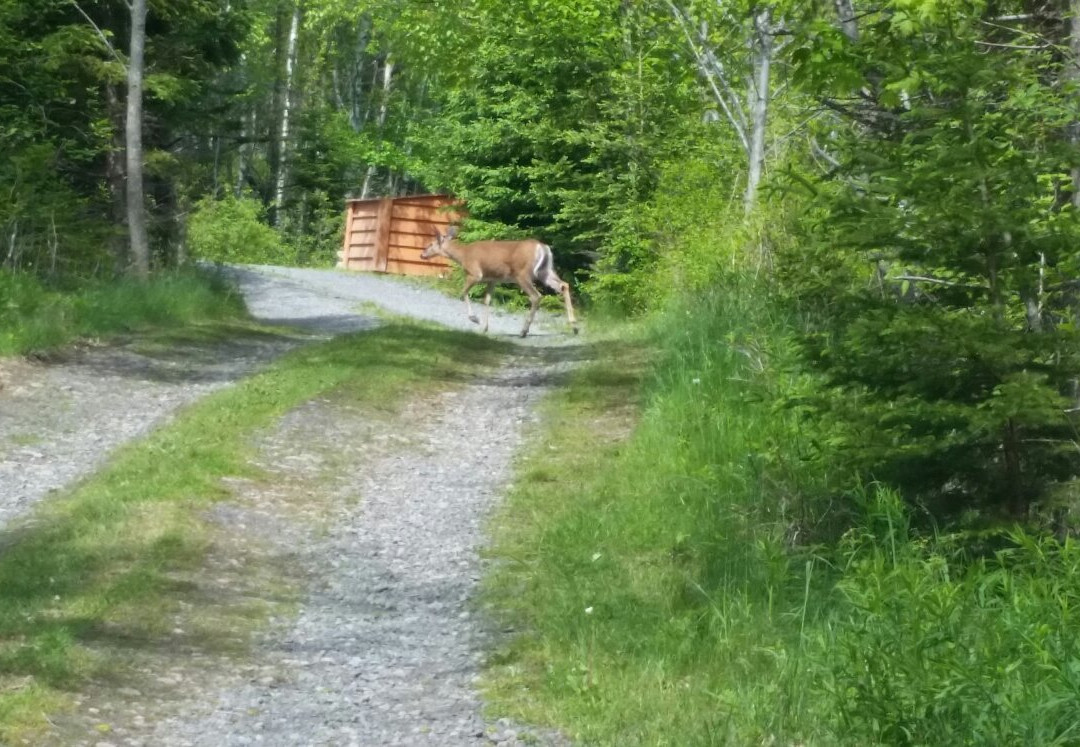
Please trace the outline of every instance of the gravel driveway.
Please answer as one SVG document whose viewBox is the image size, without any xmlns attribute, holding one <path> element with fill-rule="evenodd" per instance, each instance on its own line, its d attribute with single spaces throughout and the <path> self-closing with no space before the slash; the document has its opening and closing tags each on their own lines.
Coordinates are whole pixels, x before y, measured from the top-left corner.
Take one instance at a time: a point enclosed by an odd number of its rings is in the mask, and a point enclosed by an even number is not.
<svg viewBox="0 0 1080 747">
<path fill-rule="evenodd" d="M 272 491 L 255 492 L 216 509 L 215 521 L 252 528 L 263 540 L 295 556 L 296 575 L 305 580 L 297 615 L 276 625 L 258 642 L 253 663 L 241 667 L 223 659 L 201 670 L 213 672 L 150 702 L 131 689 L 121 697 L 99 692 L 89 713 L 76 713 L 68 723 L 85 723 L 84 737 L 64 742 L 97 745 L 374 745 L 519 743 L 520 731 L 506 722 L 486 723 L 474 685 L 489 637 L 471 602 L 481 570 L 478 558 L 486 516 L 509 478 L 512 457 L 537 404 L 566 364 L 523 351 L 490 377 L 467 384 L 405 414 L 409 446 L 365 455 L 363 472 L 336 471 L 320 497 L 321 522 L 304 522 L 280 507 Z M 375 304 L 390 312 L 468 329 L 461 302 L 397 279 L 319 270 L 246 267 L 230 269 L 256 319 L 293 328 L 295 333 L 148 355 L 130 346 L 84 347 L 53 363 L 0 362 L 0 526 L 25 512 L 33 503 L 93 472 L 118 445 L 149 432 L 179 407 L 250 374 L 288 350 L 317 339 L 378 324 L 363 304 Z M 391 437 L 371 422 L 315 400 L 288 415 L 262 446 L 264 461 L 279 471 L 280 485 L 306 486 L 305 469 L 329 473 L 319 439 L 342 443 L 342 433 L 365 431 L 353 443 L 380 443 Z M 569 344 L 554 318 L 538 318 L 531 344 Z M 494 335 L 516 335 L 521 316 L 493 313 L 491 328 Z M 106 741 L 93 731 L 106 708 L 113 727 Z M 531 732 L 528 741 L 564 744 L 556 735 Z"/>
</svg>

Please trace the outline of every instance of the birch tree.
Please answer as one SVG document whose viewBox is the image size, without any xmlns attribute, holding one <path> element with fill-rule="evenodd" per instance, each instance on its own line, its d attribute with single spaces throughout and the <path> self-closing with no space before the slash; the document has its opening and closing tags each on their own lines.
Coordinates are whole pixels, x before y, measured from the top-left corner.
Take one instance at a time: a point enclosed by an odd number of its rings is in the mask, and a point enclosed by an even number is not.
<svg viewBox="0 0 1080 747">
<path fill-rule="evenodd" d="M 734 130 L 747 158 L 747 174 L 743 197 L 744 212 L 749 216 L 755 209 L 766 157 L 765 141 L 768 129 L 770 103 L 772 99 L 772 66 L 778 47 L 776 42 L 777 28 L 774 19 L 775 10 L 771 4 L 751 9 L 745 19 L 736 19 L 724 12 L 722 17 L 731 28 L 744 30 L 744 38 L 733 41 L 748 53 L 744 58 L 731 62 L 725 60 L 720 45 L 711 38 L 709 22 L 705 21 L 695 22 L 687 10 L 682 9 L 672 0 L 667 0 L 669 8 L 678 22 L 710 93 Z"/>
<path fill-rule="evenodd" d="M 146 225 L 143 179 L 143 96 L 144 60 L 146 33 L 147 0 L 130 0 L 131 32 L 129 58 L 127 68 L 126 160 L 127 172 L 127 215 L 130 243 L 132 270 L 136 277 L 145 280 L 150 276 L 150 256 Z"/>
<path fill-rule="evenodd" d="M 378 132 L 381 137 L 385 128 L 389 107 L 394 68 L 393 58 L 388 55 L 384 62 L 382 69 L 382 94 L 379 104 L 377 123 Z M 376 170 L 376 164 L 372 163 L 368 167 L 361 191 L 361 198 L 368 198 L 371 193 L 372 183 Z"/>
<path fill-rule="evenodd" d="M 279 138 L 279 152 L 273 205 L 274 222 L 280 221 L 280 214 L 284 201 L 285 189 L 288 178 L 290 141 L 289 142 L 294 90 L 294 78 L 297 61 L 298 42 L 302 10 L 299 0 L 293 6 L 286 48 L 284 88 L 282 98 Z"/>
</svg>

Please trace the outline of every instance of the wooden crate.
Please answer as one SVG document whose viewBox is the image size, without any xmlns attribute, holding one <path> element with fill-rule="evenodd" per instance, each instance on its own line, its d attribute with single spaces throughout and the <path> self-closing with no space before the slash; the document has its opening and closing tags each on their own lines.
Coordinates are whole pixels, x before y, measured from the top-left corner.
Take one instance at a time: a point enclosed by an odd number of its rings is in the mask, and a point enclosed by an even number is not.
<svg viewBox="0 0 1080 747">
<path fill-rule="evenodd" d="M 423 261 L 419 255 L 432 239 L 436 230 L 445 231 L 448 225 L 460 222 L 462 215 L 461 206 L 451 197 L 444 195 L 420 195 L 416 196 L 347 201 L 344 240 L 337 267 L 353 270 L 409 275 L 440 275 L 446 273 L 451 263 L 442 256 Z"/>
</svg>

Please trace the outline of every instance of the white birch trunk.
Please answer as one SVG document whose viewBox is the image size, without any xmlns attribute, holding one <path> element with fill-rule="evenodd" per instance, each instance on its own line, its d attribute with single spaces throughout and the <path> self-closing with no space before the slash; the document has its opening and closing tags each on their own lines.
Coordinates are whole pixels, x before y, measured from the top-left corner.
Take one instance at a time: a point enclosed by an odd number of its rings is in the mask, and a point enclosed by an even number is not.
<svg viewBox="0 0 1080 747">
<path fill-rule="evenodd" d="M 383 85 L 382 98 L 379 108 L 377 126 L 381 134 L 387 117 L 394 65 L 392 58 L 388 57 L 383 67 Z M 366 199 L 370 194 L 372 181 L 376 171 L 376 164 L 370 164 L 366 173 L 361 193 L 361 199 Z"/>
<path fill-rule="evenodd" d="M 299 1 L 294 5 L 287 45 L 285 80 L 279 136 L 279 153 L 274 202 L 274 222 L 279 223 L 280 213 L 284 200 L 284 194 L 288 176 L 290 121 L 292 106 L 293 82 L 296 63 L 301 8 Z"/>
<path fill-rule="evenodd" d="M 854 9 L 853 0 L 834 0 L 836 10 L 841 29 L 845 36 L 852 42 L 858 41 L 859 35 L 858 28 L 858 24 Z"/>
<path fill-rule="evenodd" d="M 1080 0 L 1069 0 L 1069 47 L 1071 52 L 1066 73 L 1073 83 L 1080 83 Z M 1071 201 L 1074 207 L 1080 208 L 1080 163 L 1071 168 L 1072 190 Z M 1068 132 L 1070 143 L 1075 146 L 1080 145 L 1080 122 L 1074 121 L 1068 126 Z"/>
<path fill-rule="evenodd" d="M 145 33 L 147 10 L 147 0 L 131 0 L 131 34 L 128 70 L 127 110 L 126 121 L 127 209 L 131 258 L 131 270 L 139 279 L 148 279 L 150 270 L 150 260 L 145 211 L 143 180 L 142 112 Z"/>
<path fill-rule="evenodd" d="M 765 160 L 765 144 L 770 96 L 770 79 L 774 42 L 771 25 L 771 9 L 765 8 L 754 16 L 755 47 L 752 76 L 750 118 L 751 123 L 750 140 L 748 152 L 748 172 L 746 188 L 744 195 L 744 209 L 746 214 L 750 214 L 756 206 L 758 192 Z"/>
</svg>

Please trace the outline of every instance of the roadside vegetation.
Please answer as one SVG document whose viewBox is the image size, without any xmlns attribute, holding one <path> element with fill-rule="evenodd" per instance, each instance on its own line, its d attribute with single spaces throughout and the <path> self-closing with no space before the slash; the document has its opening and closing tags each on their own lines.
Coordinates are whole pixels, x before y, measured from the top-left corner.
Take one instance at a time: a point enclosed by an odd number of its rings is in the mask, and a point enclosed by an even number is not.
<svg viewBox="0 0 1080 747">
<path fill-rule="evenodd" d="M 148 284 L 130 280 L 67 280 L 49 283 L 29 273 L 0 272 L 0 356 L 42 353 L 81 339 L 106 337 L 143 330 L 176 328 L 208 323 L 244 324 L 247 317 L 238 292 L 212 271 L 187 269 L 157 275 Z"/>
<path fill-rule="evenodd" d="M 51 293 L 70 279 L 112 285 L 118 274 L 170 271 L 192 258 L 330 265 L 339 246 L 342 198 L 443 191 L 466 202 L 465 238 L 538 237 L 555 247 L 561 272 L 581 295 L 590 332 L 604 313 L 634 321 L 594 340 L 596 359 L 551 406 L 549 425 L 522 466 L 523 478 L 499 522 L 490 600 L 518 629 L 489 684 L 500 705 L 598 744 L 1080 744 L 1076 602 L 1080 434 L 1080 17 L 1066 5 L 940 0 L 613 3 L 602 0 L 472 0 L 466 3 L 343 3 L 336 0 L 155 1 L 147 24 L 146 185 L 150 254 L 119 226 L 127 208 L 122 151 L 127 46 L 135 4 L 13 0 L 0 7 L 0 108 L 7 134 L 0 142 L 0 350 L 27 350 L 98 330 L 72 298 Z M 150 311 L 128 314 L 142 296 L 124 283 L 100 296 L 101 316 L 131 324 Z M 230 302 L 191 287 L 192 309 L 230 314 Z M 2 644 L 32 652 L 16 630 Z"/>
<path fill-rule="evenodd" d="M 808 513 L 807 499 L 822 495 L 830 478 L 809 457 L 822 430 L 783 403 L 805 396 L 814 383 L 794 369 L 789 320 L 772 306 L 765 288 L 755 293 L 704 297 L 672 309 L 647 334 L 633 333 L 633 343 L 597 345 L 591 362 L 551 401 L 520 466 L 517 486 L 493 526 L 495 542 L 485 596 L 512 635 L 492 659 L 486 687 L 494 712 L 560 728 L 582 744 L 1075 744 L 1080 563 L 1078 545 L 1009 523 L 977 531 L 927 527 L 886 484 L 870 484 L 831 494 L 831 504 Z"/>
<path fill-rule="evenodd" d="M 295 351 L 261 373 L 186 409 L 173 422 L 114 455 L 104 469 L 68 493 L 40 505 L 31 515 L 6 532 L 0 568 L 0 742 L 17 743 L 47 725 L 46 714 L 62 710 L 70 694 L 94 678 L 124 677 L 124 657 L 99 655 L 104 644 L 159 640 L 179 625 L 191 645 L 242 652 L 247 634 L 266 618 L 268 603 L 291 598 L 287 589 L 262 589 L 266 603 L 254 602 L 261 594 L 241 595 L 228 624 L 207 614 L 206 603 L 187 599 L 215 541 L 230 541 L 216 537 L 205 512 L 216 501 L 229 498 L 228 478 L 260 479 L 250 459 L 254 438 L 291 409 L 316 396 L 332 396 L 342 404 L 370 409 L 374 413 L 392 413 L 399 403 L 474 377 L 498 360 L 504 347 L 482 337 L 398 322 L 387 322 L 377 329 Z M 282 584 L 285 575 L 247 567 L 244 573 Z"/>
</svg>

